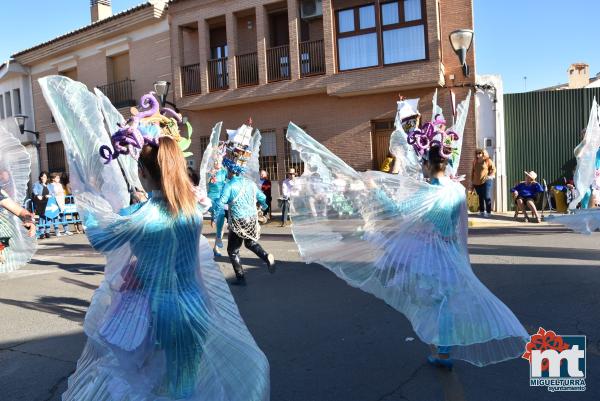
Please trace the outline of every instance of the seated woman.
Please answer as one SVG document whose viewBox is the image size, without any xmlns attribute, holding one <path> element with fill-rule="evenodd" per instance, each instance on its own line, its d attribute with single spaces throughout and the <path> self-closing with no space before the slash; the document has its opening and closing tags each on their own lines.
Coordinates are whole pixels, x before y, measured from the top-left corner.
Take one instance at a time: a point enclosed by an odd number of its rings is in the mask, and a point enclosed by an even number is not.
<svg viewBox="0 0 600 401">
<path fill-rule="evenodd" d="M 544 192 L 542 187 L 536 180 L 538 175 L 533 171 L 525 172 L 525 181 L 523 181 L 510 190 L 511 191 L 516 202 L 517 210 L 515 213 L 515 219 L 520 211 L 524 213 L 524 222 L 530 222 L 525 209 L 526 204 L 534 216 L 537 223 L 541 222 L 539 214 L 535 205 L 535 201 L 538 194 Z"/>
</svg>

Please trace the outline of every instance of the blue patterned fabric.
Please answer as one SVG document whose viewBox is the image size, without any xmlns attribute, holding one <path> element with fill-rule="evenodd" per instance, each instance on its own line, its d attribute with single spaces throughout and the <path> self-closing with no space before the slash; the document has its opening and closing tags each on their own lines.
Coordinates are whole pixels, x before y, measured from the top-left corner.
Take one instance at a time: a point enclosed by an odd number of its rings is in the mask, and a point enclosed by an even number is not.
<svg viewBox="0 0 600 401">
<path fill-rule="evenodd" d="M 239 219 L 250 217 L 256 217 L 257 213 L 256 203 L 259 203 L 264 210 L 268 207 L 266 203 L 266 197 L 262 191 L 260 191 L 255 183 L 244 177 L 234 176 L 224 186 L 219 202 L 217 202 L 217 214 L 224 214 L 224 205 L 229 205 L 229 212 L 232 218 Z"/>
</svg>

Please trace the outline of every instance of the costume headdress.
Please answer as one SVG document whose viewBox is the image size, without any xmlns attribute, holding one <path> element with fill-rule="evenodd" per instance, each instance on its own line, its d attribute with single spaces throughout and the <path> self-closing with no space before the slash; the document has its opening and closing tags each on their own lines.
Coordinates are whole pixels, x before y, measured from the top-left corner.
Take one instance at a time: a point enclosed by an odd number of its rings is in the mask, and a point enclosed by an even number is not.
<svg viewBox="0 0 600 401">
<path fill-rule="evenodd" d="M 111 136 L 113 149 L 106 145 L 101 146 L 99 151 L 102 158 L 106 160 L 106 164 L 122 155 L 130 155 L 137 159 L 141 149 L 144 145 L 158 146 L 160 137 L 169 136 L 177 142 L 185 157 L 193 154 L 187 151 L 191 144 L 192 126 L 184 120 L 180 114 L 169 108 L 161 108 L 152 91 L 142 97 L 140 102 L 142 110 L 131 108 L 132 117 Z M 181 136 L 178 125 L 185 125 L 187 129 L 187 138 Z"/>
<path fill-rule="evenodd" d="M 440 154 L 443 158 L 450 159 L 448 163 L 452 163 L 453 159 L 452 157 L 454 153 L 458 152 L 457 143 L 459 136 L 456 132 L 448 130 L 444 131 L 441 127 L 446 125 L 446 121 L 441 115 L 437 115 L 433 122 L 429 122 L 407 134 L 407 143 L 411 145 L 419 157 L 427 157 L 430 148 L 438 146 L 440 150 Z"/>
<path fill-rule="evenodd" d="M 236 174 L 242 174 L 245 172 L 246 166 L 252 155 L 252 150 L 250 144 L 253 132 L 252 121 L 250 118 L 246 124 L 244 124 L 236 130 L 227 130 L 228 139 L 225 145 L 225 153 L 223 161 L 223 165 L 230 171 Z"/>
<path fill-rule="evenodd" d="M 418 111 L 418 106 L 419 98 L 413 99 L 407 99 L 400 95 L 400 100 L 398 104 L 397 116 L 401 125 L 402 125 L 403 129 L 407 134 L 413 131 L 419 127 L 420 119 L 421 115 Z"/>
</svg>

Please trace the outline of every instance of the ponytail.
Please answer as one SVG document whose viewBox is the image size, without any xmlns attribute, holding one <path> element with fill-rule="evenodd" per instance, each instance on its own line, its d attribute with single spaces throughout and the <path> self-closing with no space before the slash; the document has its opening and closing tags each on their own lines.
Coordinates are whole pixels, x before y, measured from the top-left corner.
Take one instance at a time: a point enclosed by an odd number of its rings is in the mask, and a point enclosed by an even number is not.
<svg viewBox="0 0 600 401">
<path fill-rule="evenodd" d="M 188 177 L 185 159 L 175 140 L 168 136 L 164 136 L 159 139 L 159 147 L 144 146 L 140 156 L 142 163 L 153 179 L 160 183 L 161 188 L 165 202 L 170 213 L 175 216 L 181 213 L 187 216 L 192 216 L 196 211 L 197 199 L 191 183 Z"/>
</svg>

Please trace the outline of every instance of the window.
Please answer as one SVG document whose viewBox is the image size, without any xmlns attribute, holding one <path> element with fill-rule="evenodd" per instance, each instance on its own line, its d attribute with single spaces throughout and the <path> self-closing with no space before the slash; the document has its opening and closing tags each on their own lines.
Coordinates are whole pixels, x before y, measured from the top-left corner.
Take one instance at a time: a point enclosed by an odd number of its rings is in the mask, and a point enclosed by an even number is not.
<svg viewBox="0 0 600 401">
<path fill-rule="evenodd" d="M 289 169 L 294 168 L 297 176 L 302 175 L 304 168 L 304 164 L 300 157 L 300 155 L 298 151 L 292 149 L 291 144 L 286 138 L 287 128 L 285 128 L 283 137 L 285 146 L 285 154 L 284 165 L 286 174 L 289 170 Z M 306 127 L 300 127 L 305 131 Z"/>
<path fill-rule="evenodd" d="M 207 147 L 210 141 L 210 137 L 201 137 L 197 140 L 199 140 L 200 146 L 200 150 L 199 154 L 201 158 L 202 158 Z"/>
<path fill-rule="evenodd" d="M 375 3 L 337 11 L 337 40 L 339 67 L 340 71 L 426 59 L 426 39 L 422 0 L 403 0 L 383 2 L 376 1 Z M 380 7 L 380 12 L 376 13 L 378 7 Z"/>
<path fill-rule="evenodd" d="M 277 164 L 277 150 L 276 131 L 271 129 L 269 130 L 265 130 L 261 132 L 262 139 L 261 140 L 261 145 L 259 155 L 259 161 L 260 169 L 268 172 L 270 180 L 275 181 L 279 180 L 279 174 Z"/>
<path fill-rule="evenodd" d="M 15 115 L 21 114 L 22 112 L 21 100 L 20 93 L 20 89 L 14 89 L 13 92 L 14 107 Z"/>
<path fill-rule="evenodd" d="M 48 165 L 48 170 L 51 172 L 66 172 L 66 160 L 64 147 L 62 141 L 47 143 Z"/>
<path fill-rule="evenodd" d="M 9 92 L 5 92 L 4 98 L 6 117 L 10 117 L 13 115 L 12 112 L 11 93 Z"/>
<path fill-rule="evenodd" d="M 0 94 L 0 119 L 4 119 L 5 118 L 4 107 L 3 99 L 3 95 Z"/>
</svg>

